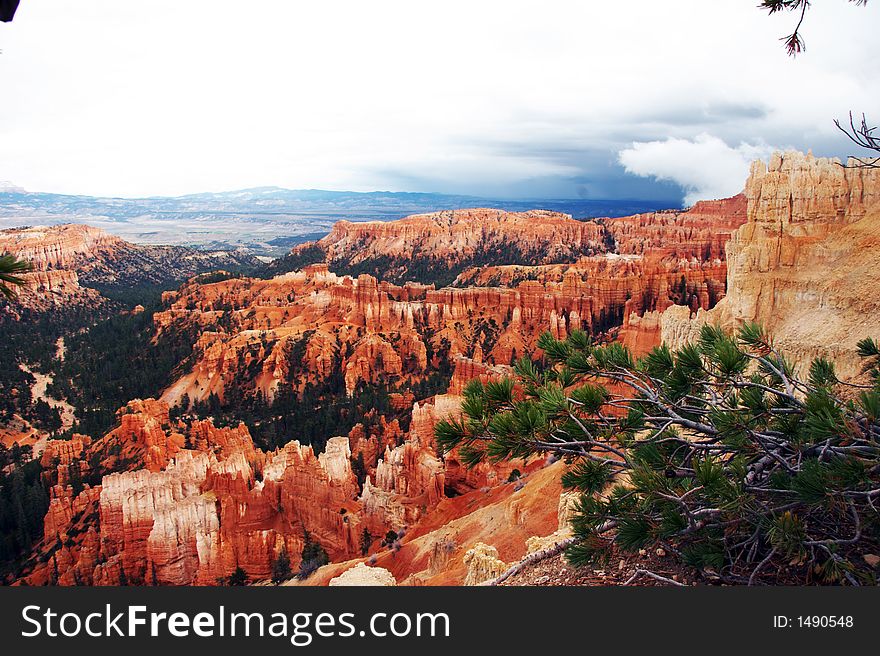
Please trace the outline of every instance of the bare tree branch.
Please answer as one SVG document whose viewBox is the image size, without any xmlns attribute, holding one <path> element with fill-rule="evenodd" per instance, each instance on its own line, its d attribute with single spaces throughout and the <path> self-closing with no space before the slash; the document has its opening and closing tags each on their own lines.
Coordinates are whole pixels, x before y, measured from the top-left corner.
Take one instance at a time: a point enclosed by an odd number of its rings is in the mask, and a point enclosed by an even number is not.
<svg viewBox="0 0 880 656">
<path fill-rule="evenodd" d="M 662 576 L 645 569 L 637 569 L 633 575 L 622 585 L 626 586 L 631 584 L 642 575 L 670 585 L 681 587 L 686 587 L 683 583 L 667 577 Z"/>
</svg>

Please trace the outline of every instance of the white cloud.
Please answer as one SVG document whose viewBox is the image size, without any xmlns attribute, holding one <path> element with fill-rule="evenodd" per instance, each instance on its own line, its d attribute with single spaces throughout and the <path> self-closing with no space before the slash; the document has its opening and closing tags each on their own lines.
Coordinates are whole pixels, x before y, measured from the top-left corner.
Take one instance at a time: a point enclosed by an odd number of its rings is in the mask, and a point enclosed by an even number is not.
<svg viewBox="0 0 880 656">
<path fill-rule="evenodd" d="M 670 138 L 663 141 L 634 142 L 631 147 L 620 151 L 619 160 L 629 174 L 675 182 L 686 191 L 685 203 L 690 205 L 699 200 L 723 198 L 732 196 L 742 191 L 751 162 L 756 159 L 765 159 L 776 149 L 763 143 L 755 144 L 741 143 L 733 148 L 719 138 L 703 132 L 693 140 Z"/>
<path fill-rule="evenodd" d="M 616 155 L 634 141 L 691 140 L 704 131 L 730 144 L 757 140 L 809 148 L 822 155 L 845 155 L 849 145 L 834 128 L 831 119 L 875 107 L 880 71 L 874 42 L 880 4 L 815 3 L 803 30 L 810 49 L 792 61 L 777 40 L 792 29 L 792 16 L 770 16 L 744 0 L 630 0 L 623 2 L 552 0 L 446 0 L 442 3 L 395 0 L 313 2 L 213 0 L 155 0 L 148 2 L 43 0 L 22 3 L 12 23 L 0 24 L 0 178 L 33 190 L 122 195 L 171 194 L 262 185 L 480 193 L 493 188 L 519 195 L 576 195 L 580 188 L 632 197 L 652 188 L 669 200 L 677 190 L 624 174 Z"/>
</svg>

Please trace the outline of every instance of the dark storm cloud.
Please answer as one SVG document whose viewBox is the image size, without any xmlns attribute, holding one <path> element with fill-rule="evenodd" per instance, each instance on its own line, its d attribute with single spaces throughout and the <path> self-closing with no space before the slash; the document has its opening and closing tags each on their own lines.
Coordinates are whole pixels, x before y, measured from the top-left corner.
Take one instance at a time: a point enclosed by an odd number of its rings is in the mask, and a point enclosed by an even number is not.
<svg viewBox="0 0 880 656">
<path fill-rule="evenodd" d="M 703 106 L 684 104 L 654 112 L 647 112 L 635 118 L 634 123 L 657 124 L 668 126 L 684 127 L 692 130 L 698 128 L 733 122 L 740 124 L 744 122 L 766 118 L 771 111 L 768 107 L 759 103 L 742 103 L 717 101 L 709 103 Z"/>
<path fill-rule="evenodd" d="M 664 202 L 676 207 L 683 198 L 682 188 L 676 183 L 637 177 L 628 174 L 618 160 L 619 144 L 611 144 L 603 148 L 575 147 L 559 143 L 505 142 L 480 145 L 481 151 L 488 153 L 490 159 L 516 158 L 531 161 L 545 161 L 572 171 L 570 175 L 537 176 L 510 182 L 487 182 L 479 179 L 473 183 L 460 179 L 440 183 L 435 177 L 418 175 L 406 170 L 377 167 L 370 171 L 393 188 L 418 189 L 447 193 L 459 193 L 507 198 L 538 198 L 639 199 Z"/>
</svg>

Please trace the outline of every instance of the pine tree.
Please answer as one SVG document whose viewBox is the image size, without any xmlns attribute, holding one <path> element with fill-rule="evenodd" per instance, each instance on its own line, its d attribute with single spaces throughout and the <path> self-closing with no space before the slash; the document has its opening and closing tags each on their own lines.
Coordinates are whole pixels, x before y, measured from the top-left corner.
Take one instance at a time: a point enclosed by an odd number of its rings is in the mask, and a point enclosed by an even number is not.
<svg viewBox="0 0 880 656">
<path fill-rule="evenodd" d="M 17 259 L 15 256 L 8 254 L 2 254 L 0 257 L 0 294 L 9 299 L 13 299 L 15 295 L 14 287 L 22 286 L 25 281 L 20 275 L 28 272 L 33 269 L 32 265 L 28 262 Z"/>
<path fill-rule="evenodd" d="M 361 534 L 360 543 L 360 549 L 362 556 L 366 556 L 368 553 L 373 541 L 373 537 L 365 526 Z"/>
<path fill-rule="evenodd" d="M 291 563 L 286 548 L 283 547 L 278 557 L 272 564 L 272 581 L 277 584 L 289 579 L 292 578 L 292 572 Z"/>
<path fill-rule="evenodd" d="M 359 451 L 356 458 L 352 459 L 352 470 L 360 488 L 363 488 L 366 480 L 367 474 L 364 458 L 363 451 Z"/>
<path fill-rule="evenodd" d="M 393 530 L 389 530 L 384 537 L 381 545 L 391 547 L 398 539 L 398 533 Z"/>
<path fill-rule="evenodd" d="M 800 32 L 807 13 L 811 6 L 810 0 L 762 0 L 760 7 L 767 10 L 771 15 L 777 12 L 789 11 L 799 15 L 799 19 L 793 32 L 783 39 L 787 53 L 793 56 L 801 53 L 805 48 L 805 43 Z M 867 4 L 867 0 L 848 0 L 852 3 L 862 6 Z"/>
<path fill-rule="evenodd" d="M 310 532 L 304 528 L 303 531 L 303 548 L 301 554 L 301 562 L 297 577 L 301 579 L 307 578 L 316 570 L 320 567 L 329 563 L 329 558 L 327 552 L 319 542 L 312 539 Z"/>
<path fill-rule="evenodd" d="M 661 547 L 706 581 L 741 585 L 768 582 L 856 584 L 875 581 L 875 573 L 860 555 L 878 552 L 880 533 L 876 504 L 880 497 L 880 345 L 868 338 L 858 344 L 871 385 L 845 384 L 837 378 L 832 362 L 817 357 L 802 378 L 759 326 L 746 323 L 735 337 L 707 325 L 696 343 L 674 352 L 662 345 L 638 360 L 621 344 L 595 345 L 584 332 L 575 331 L 563 342 L 545 333 L 537 344 L 544 354 L 543 367 L 524 357 L 515 366 L 515 378 L 485 383 L 473 380 L 464 391 L 461 417 L 439 422 L 434 434 L 442 450 L 456 448 L 465 465 L 554 454 L 568 462 L 561 484 L 580 495 L 572 525 L 573 537 L 547 556 L 564 548 L 573 565 L 607 562 L 616 554 Z"/>
<path fill-rule="evenodd" d="M 238 566 L 227 579 L 227 586 L 246 586 L 249 582 L 249 578 L 244 569 Z"/>
</svg>

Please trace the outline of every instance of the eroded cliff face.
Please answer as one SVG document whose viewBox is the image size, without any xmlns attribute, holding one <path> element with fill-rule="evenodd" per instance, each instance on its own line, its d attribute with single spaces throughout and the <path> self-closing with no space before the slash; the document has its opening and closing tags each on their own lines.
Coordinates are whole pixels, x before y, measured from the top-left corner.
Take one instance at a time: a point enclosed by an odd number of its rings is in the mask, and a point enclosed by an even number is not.
<svg viewBox="0 0 880 656">
<path fill-rule="evenodd" d="M 131 246 L 127 242 L 100 229 L 81 224 L 66 224 L 50 227 L 41 226 L 0 231 L 0 249 L 32 263 L 35 269 L 41 271 L 64 269 L 76 269 L 79 265 L 95 266 L 98 261 L 105 259 L 116 259 Z"/>
<path fill-rule="evenodd" d="M 401 534 L 420 525 L 447 496 L 446 467 L 458 469 L 453 460 L 441 460 L 433 445 L 433 427 L 439 419 L 459 409 L 460 397 L 449 395 L 413 405 L 414 420 L 407 435 L 390 428 L 398 437 L 384 447 L 361 488 L 353 471 L 352 441 L 364 447 L 367 438 L 331 437 L 321 455 L 295 441 L 269 453 L 256 448 L 245 425 L 218 429 L 211 420 L 172 420 L 166 403 L 150 399 L 133 401 L 119 412 L 119 425 L 97 441 L 77 434 L 70 440 L 49 440 L 41 460 L 52 497 L 44 522 L 44 537 L 21 580 L 30 584 L 95 585 L 141 584 L 156 585 L 215 584 L 240 566 L 253 581 L 270 578 L 272 564 L 284 549 L 297 568 L 305 531 L 325 548 L 332 561 L 344 561 L 362 552 L 364 531 L 373 537 L 373 549 L 390 529 Z M 467 508 L 481 508 L 484 501 L 479 495 Z M 488 466 L 473 475 L 487 477 Z M 493 475 L 498 480 L 506 469 Z"/>
<path fill-rule="evenodd" d="M 184 279 L 205 271 L 256 265 L 255 259 L 235 253 L 204 251 L 181 247 L 145 246 L 135 245 L 102 230 L 83 224 L 71 224 L 0 230 L 0 253 L 9 253 L 32 264 L 34 271 L 23 275 L 26 282 L 15 304 L 7 306 L 6 313 L 16 313 L 23 308 L 42 312 L 73 307 L 98 308 L 106 302 L 91 285 L 122 285 L 133 286 L 146 283 L 162 283 Z"/>
<path fill-rule="evenodd" d="M 22 306 L 29 309 L 43 311 L 62 310 L 68 307 L 75 306 L 90 308 L 99 308 L 105 303 L 105 299 L 95 290 L 82 286 L 76 271 L 59 269 L 61 270 L 39 270 L 24 274 L 20 276 L 24 281 L 22 288 L 16 290 L 18 294 L 17 302 L 8 308 L 13 313 Z"/>
<path fill-rule="evenodd" d="M 50 227 L 33 227 L 0 231 L 0 253 L 6 252 L 30 263 L 34 271 L 21 275 L 26 284 L 18 291 L 17 301 L 0 308 L 3 313 L 18 319 L 22 310 L 41 312 L 61 312 L 71 308 L 85 308 L 97 310 L 106 304 L 106 300 L 96 290 L 86 287 L 79 274 L 121 259 L 132 245 L 99 229 L 81 224 L 67 224 Z"/>
<path fill-rule="evenodd" d="M 272 563 L 284 548 L 296 566 L 306 529 L 336 560 L 356 553 L 359 534 L 359 489 L 352 471 L 348 437 L 332 438 L 320 455 L 294 441 L 269 454 L 255 448 L 246 427 L 216 428 L 211 421 L 174 422 L 169 419 L 167 404 L 152 400 L 131 402 L 120 414 L 121 425 L 96 442 L 79 435 L 68 441 L 49 440 L 42 459 L 53 494 L 44 524 L 44 540 L 37 550 L 46 558 L 24 578 L 30 583 L 91 584 L 214 584 L 240 566 L 255 580 L 269 577 Z"/>
<path fill-rule="evenodd" d="M 748 222 L 736 231 L 728 245 L 727 295 L 715 309 L 693 313 L 670 307 L 660 318 L 662 339 L 675 347 L 696 337 L 701 326 L 708 322 L 732 329 L 746 321 L 757 321 L 766 327 L 782 350 L 803 365 L 819 354 L 835 361 L 839 375 L 850 376 L 858 373 L 857 340 L 880 333 L 880 303 L 871 291 L 880 281 L 878 258 L 880 243 L 880 170 L 842 167 L 838 161 L 791 152 L 774 155 L 768 164 L 754 162 L 746 187 Z"/>
<path fill-rule="evenodd" d="M 687 211 L 664 211 L 602 220 L 615 242 L 615 251 L 621 254 L 649 254 L 658 259 L 695 259 L 702 261 L 724 260 L 726 244 L 732 233 L 746 222 L 747 201 L 744 193 L 731 198 L 711 201 L 700 201 Z"/>
<path fill-rule="evenodd" d="M 493 558 L 504 563 L 516 562 L 528 552 L 530 543 L 535 536 L 551 536 L 558 528 L 561 491 L 560 479 L 564 463 L 533 462 L 523 472 L 524 476 L 516 482 L 505 482 L 443 499 L 416 525 L 410 528 L 395 549 L 378 549 L 367 558 L 368 564 L 389 570 L 399 585 L 463 585 L 468 578 L 472 564 L 482 569 L 482 564 L 467 555 L 472 550 L 482 551 L 479 544 L 492 545 Z M 326 585 L 334 578 L 363 562 L 361 558 L 331 564 L 321 568 L 305 582 L 290 582 L 295 585 Z"/>
<path fill-rule="evenodd" d="M 594 222 L 575 221 L 568 215 L 539 210 L 518 213 L 492 209 L 466 209 L 411 216 L 401 220 L 385 222 L 337 222 L 330 233 L 315 245 L 325 253 L 326 261 L 333 270 L 370 273 L 392 282 L 429 281 L 466 266 L 506 260 L 526 264 L 574 261 L 580 256 L 603 252 L 605 233 L 601 225 Z M 311 246 L 307 245 L 294 250 L 300 253 Z"/>
<path fill-rule="evenodd" d="M 106 302 L 98 292 L 83 286 L 75 269 L 76 263 L 95 258 L 105 257 L 116 249 L 120 240 L 102 231 L 88 226 L 71 224 L 52 228 L 35 228 L 13 229 L 0 231 L 0 253 L 9 253 L 32 264 L 33 271 L 20 276 L 25 281 L 23 286 L 17 289 L 16 303 L 4 303 L 0 310 L 4 314 L 19 320 L 22 310 L 43 312 L 58 311 L 74 306 L 98 309 Z"/>
<path fill-rule="evenodd" d="M 459 412 L 461 397 L 453 393 L 413 403 L 408 433 L 388 425 L 387 434 L 366 436 L 357 426 L 352 437 L 332 437 L 320 455 L 294 441 L 270 453 L 256 448 L 245 425 L 217 428 L 211 420 L 171 420 L 167 403 L 150 399 L 133 401 L 119 412 L 119 425 L 99 440 L 76 434 L 71 440 L 49 440 L 43 454 L 44 476 L 52 494 L 44 522 L 44 537 L 20 580 L 29 584 L 94 585 L 142 584 L 153 585 L 215 585 L 241 566 L 253 582 L 270 578 L 272 563 L 286 550 L 296 570 L 306 531 L 324 547 L 333 562 L 343 562 L 362 553 L 364 532 L 371 536 L 370 552 L 397 551 L 402 547 L 378 544 L 389 530 L 397 532 L 405 543 L 493 504 L 506 503 L 499 490 L 515 485 L 509 473 L 518 467 L 522 476 L 541 469 L 541 462 L 515 462 L 464 469 L 453 452 L 441 458 L 433 443 L 433 430 L 438 420 Z M 545 526 L 559 490 L 557 485 L 550 497 L 529 500 L 527 516 L 520 517 L 517 503 L 503 511 L 524 525 L 508 542 L 507 554 L 512 558 L 525 548 L 525 535 Z M 479 520 L 465 520 L 470 538 L 453 546 L 436 546 L 430 576 L 448 575 L 437 560 L 446 553 L 469 548 L 482 534 Z M 353 470 L 353 443 L 361 449 L 384 445 L 361 487 Z M 419 561 L 409 573 L 400 563 L 394 570 L 404 580 L 425 565 Z M 492 521 L 490 530 L 496 541 L 504 520 Z"/>
</svg>

